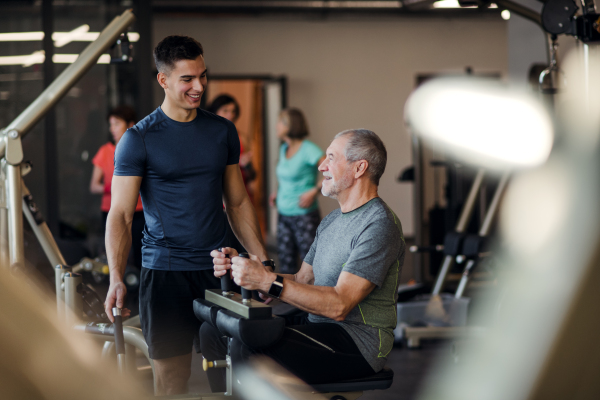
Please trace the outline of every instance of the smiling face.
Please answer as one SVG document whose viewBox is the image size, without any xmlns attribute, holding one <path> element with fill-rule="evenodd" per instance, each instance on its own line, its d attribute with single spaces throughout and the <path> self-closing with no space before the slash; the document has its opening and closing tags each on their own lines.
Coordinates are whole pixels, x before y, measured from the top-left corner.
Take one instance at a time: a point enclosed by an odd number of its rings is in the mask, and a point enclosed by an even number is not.
<svg viewBox="0 0 600 400">
<path fill-rule="evenodd" d="M 336 199 L 345 190 L 351 187 L 354 182 L 354 176 L 352 168 L 354 163 L 350 163 L 345 159 L 344 151 L 348 140 L 345 136 L 341 136 L 333 141 L 326 151 L 326 157 L 319 167 L 319 171 L 323 172 L 324 179 L 321 191 L 323 195 Z"/>
<path fill-rule="evenodd" d="M 165 91 L 165 102 L 168 107 L 187 111 L 197 109 L 200 105 L 200 101 L 207 84 L 207 71 L 203 56 L 199 56 L 194 60 L 185 59 L 177 61 L 171 70 L 167 73 L 160 72 L 157 78 L 161 86 Z"/>
</svg>

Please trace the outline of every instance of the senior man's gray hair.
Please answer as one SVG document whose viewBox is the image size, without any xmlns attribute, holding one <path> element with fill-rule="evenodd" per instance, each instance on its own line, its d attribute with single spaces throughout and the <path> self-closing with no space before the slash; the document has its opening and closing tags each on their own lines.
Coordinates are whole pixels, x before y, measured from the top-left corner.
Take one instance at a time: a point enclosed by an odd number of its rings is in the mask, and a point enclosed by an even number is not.
<svg viewBox="0 0 600 400">
<path fill-rule="evenodd" d="M 385 170 L 387 159 L 387 152 L 385 146 L 376 133 L 366 129 L 349 129 L 339 133 L 334 137 L 348 136 L 348 140 L 344 152 L 345 158 L 350 162 L 354 162 L 360 160 L 365 160 L 369 163 L 366 173 L 374 184 L 379 185 L 379 181 Z"/>
</svg>

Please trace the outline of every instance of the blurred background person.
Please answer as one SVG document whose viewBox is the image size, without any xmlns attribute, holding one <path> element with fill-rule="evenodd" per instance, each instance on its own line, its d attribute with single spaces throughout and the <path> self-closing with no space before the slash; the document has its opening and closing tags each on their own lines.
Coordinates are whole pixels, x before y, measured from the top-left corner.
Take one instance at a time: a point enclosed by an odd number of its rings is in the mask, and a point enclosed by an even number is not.
<svg viewBox="0 0 600 400">
<path fill-rule="evenodd" d="M 307 124 L 303 114 L 299 109 L 291 108 L 281 111 L 276 127 L 277 135 L 282 142 L 279 153 L 279 158 L 276 169 L 278 190 L 269 197 L 270 206 L 276 206 L 278 211 L 277 238 L 279 265 L 280 272 L 286 274 L 294 274 L 298 269 L 298 259 L 303 260 L 315 239 L 316 231 L 321 219 L 316 198 L 321 189 L 322 179 L 318 179 L 318 167 L 325 157 L 324 152 L 314 143 L 306 139 L 309 134 Z"/>
<path fill-rule="evenodd" d="M 240 108 L 238 103 L 235 98 L 227 94 L 221 94 L 215 98 L 207 108 L 208 111 L 227 119 L 235 124 L 240 114 Z M 251 200 L 253 199 L 252 195 L 252 191 L 249 185 L 256 177 L 256 172 L 253 167 L 251 162 L 252 158 L 252 152 L 245 150 L 242 138 L 240 136 L 240 157 L 239 164 L 245 186 Z"/>
<path fill-rule="evenodd" d="M 94 167 L 90 184 L 90 192 L 96 194 L 102 194 L 101 210 L 103 231 L 105 231 L 107 216 L 110 209 L 111 201 L 111 185 L 114 169 L 114 155 L 116 146 L 126 130 L 134 126 L 137 121 L 134 109 L 128 106 L 118 106 L 110 111 L 108 115 L 109 129 L 110 130 L 109 141 L 100 148 L 92 160 Z M 142 255 L 141 254 L 143 229 L 145 225 L 142 203 L 139 196 L 132 224 L 132 245 L 128 260 L 128 264 L 141 268 Z"/>
</svg>

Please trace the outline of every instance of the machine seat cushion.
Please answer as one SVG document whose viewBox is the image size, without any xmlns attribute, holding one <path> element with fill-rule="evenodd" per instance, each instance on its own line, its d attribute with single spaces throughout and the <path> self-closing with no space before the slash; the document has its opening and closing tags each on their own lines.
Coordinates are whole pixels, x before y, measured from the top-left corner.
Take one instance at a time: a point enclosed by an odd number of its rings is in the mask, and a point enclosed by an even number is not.
<svg viewBox="0 0 600 400">
<path fill-rule="evenodd" d="M 333 392 L 344 392 L 388 389 L 392 385 L 394 373 L 391 369 L 384 367 L 382 370 L 375 374 L 367 377 L 348 380 L 332 383 L 315 384 L 309 385 L 317 391 L 322 393 Z"/>
</svg>

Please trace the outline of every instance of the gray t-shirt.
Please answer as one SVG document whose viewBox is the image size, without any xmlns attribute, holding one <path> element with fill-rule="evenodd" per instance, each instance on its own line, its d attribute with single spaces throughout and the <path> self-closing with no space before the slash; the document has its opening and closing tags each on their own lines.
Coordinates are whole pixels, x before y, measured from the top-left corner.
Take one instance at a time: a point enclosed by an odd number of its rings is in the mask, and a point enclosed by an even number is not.
<svg viewBox="0 0 600 400">
<path fill-rule="evenodd" d="M 397 322 L 396 302 L 400 273 L 404 258 L 405 245 L 400 220 L 381 198 L 374 198 L 362 206 L 348 213 L 342 213 L 339 208 L 324 218 L 318 228 L 316 237 L 304 261 L 313 267 L 316 286 L 336 286 L 340 274 L 345 271 L 368 280 L 376 285 L 375 289 L 348 314 L 344 321 L 338 322 L 329 318 L 309 313 L 309 321 L 316 323 L 335 323 L 341 325 L 351 336 L 364 357 L 376 372 L 382 369 L 393 346 L 393 331 Z"/>
</svg>

